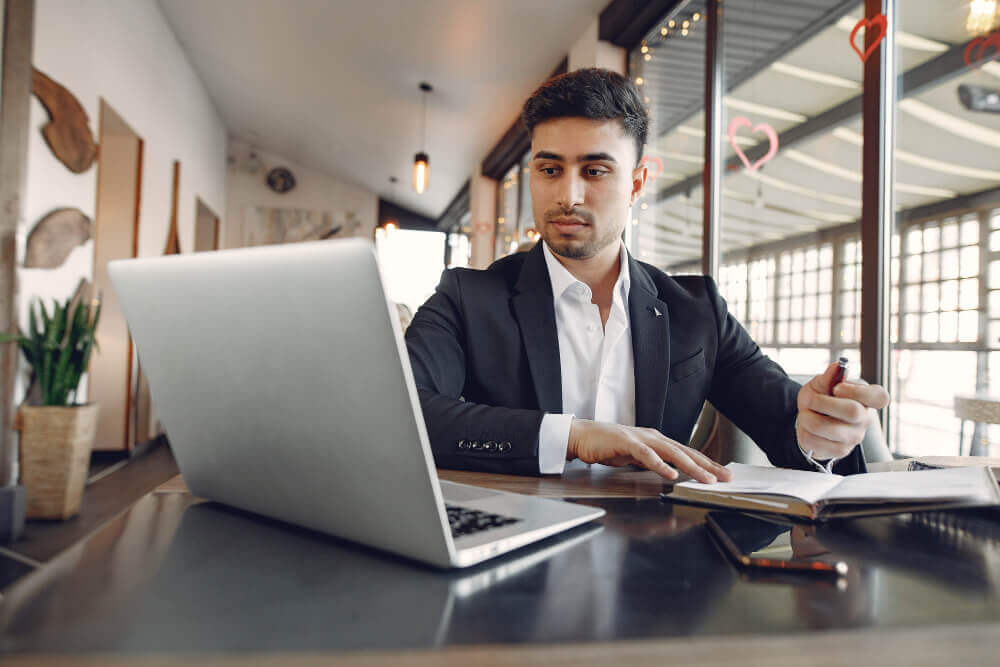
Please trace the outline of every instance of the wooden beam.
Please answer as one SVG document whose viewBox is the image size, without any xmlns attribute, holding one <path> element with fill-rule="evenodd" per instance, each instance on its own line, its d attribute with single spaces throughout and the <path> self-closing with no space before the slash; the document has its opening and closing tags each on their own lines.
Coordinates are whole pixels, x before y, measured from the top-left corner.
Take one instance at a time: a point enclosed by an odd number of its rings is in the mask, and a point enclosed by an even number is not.
<svg viewBox="0 0 1000 667">
<path fill-rule="evenodd" d="M 28 143 L 30 99 L 32 88 L 32 61 L 35 0 L 6 0 L 4 7 L 2 69 L 0 73 L 0 206 L 0 331 L 13 332 L 18 326 L 18 299 L 16 233 L 23 214 Z M 19 351 L 15 344 L 0 345 L 0 487 L 17 482 L 13 477 L 16 456 L 13 423 L 17 408 L 14 404 L 14 388 L 18 365 Z"/>
<path fill-rule="evenodd" d="M 508 170 L 515 164 L 519 162 L 522 157 L 530 148 L 531 139 L 527 129 L 522 122 L 519 114 L 512 125 L 481 163 L 481 174 L 500 182 Z M 547 80 L 566 72 L 568 68 L 568 58 L 564 58 L 546 80 Z"/>
</svg>

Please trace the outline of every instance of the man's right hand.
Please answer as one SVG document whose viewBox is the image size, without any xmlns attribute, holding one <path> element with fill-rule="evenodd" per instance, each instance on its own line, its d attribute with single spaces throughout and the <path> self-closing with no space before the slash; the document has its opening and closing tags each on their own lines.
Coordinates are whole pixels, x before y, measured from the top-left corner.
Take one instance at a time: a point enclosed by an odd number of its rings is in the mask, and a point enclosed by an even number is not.
<svg viewBox="0 0 1000 667">
<path fill-rule="evenodd" d="M 729 471 L 700 452 L 668 438 L 655 429 L 624 426 L 574 418 L 571 424 L 567 452 L 567 460 L 579 459 L 587 463 L 598 463 L 611 466 L 638 465 L 654 472 L 669 480 L 675 480 L 680 470 L 699 482 L 729 481 L 732 475 Z"/>
</svg>

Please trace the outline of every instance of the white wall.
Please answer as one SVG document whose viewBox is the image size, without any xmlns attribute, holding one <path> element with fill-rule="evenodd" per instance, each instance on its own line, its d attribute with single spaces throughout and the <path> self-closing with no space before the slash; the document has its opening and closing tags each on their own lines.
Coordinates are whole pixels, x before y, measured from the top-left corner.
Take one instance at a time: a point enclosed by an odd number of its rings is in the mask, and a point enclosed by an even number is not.
<svg viewBox="0 0 1000 667">
<path fill-rule="evenodd" d="M 229 248 L 242 246 L 243 226 L 247 207 L 261 206 L 277 208 L 301 209 L 331 212 L 335 222 L 343 222 L 351 212 L 361 224 L 354 235 L 371 239 L 377 222 L 377 195 L 363 188 L 337 180 L 323 172 L 294 163 L 276 154 L 254 148 L 244 141 L 233 137 L 229 146 L 230 165 L 227 171 L 227 202 L 223 228 L 220 234 L 220 246 Z M 297 183 L 293 189 L 285 193 L 276 193 L 266 185 L 266 171 L 277 166 L 287 167 L 293 174 Z M 264 166 L 256 173 L 250 173 L 244 168 L 252 149 Z"/>
<path fill-rule="evenodd" d="M 470 206 L 472 225 L 472 230 L 469 234 L 472 251 L 470 265 L 474 268 L 486 268 L 493 260 L 493 241 L 496 222 L 496 202 L 497 182 L 481 175 L 479 161 L 473 168 L 470 183 Z M 626 56 L 625 49 L 598 39 L 599 18 L 595 17 L 571 48 L 568 57 L 568 71 L 588 67 L 602 67 L 625 75 L 626 69 Z"/>
<path fill-rule="evenodd" d="M 193 245 L 196 195 L 224 217 L 227 131 L 205 89 L 161 13 L 155 0 L 37 0 L 35 18 L 34 65 L 72 92 L 88 114 L 95 141 L 99 138 L 99 99 L 104 98 L 144 141 L 139 243 L 139 255 L 161 255 L 166 242 L 170 216 L 173 160 L 181 161 L 178 222 L 181 247 L 187 252 Z M 77 207 L 93 220 L 95 214 L 97 163 L 83 174 L 74 174 L 55 158 L 39 131 L 49 118 L 43 106 L 33 97 L 31 107 L 24 215 L 18 230 L 19 258 L 23 258 L 25 240 L 30 229 L 48 212 L 59 207 Z M 93 241 L 74 250 L 65 264 L 56 270 L 20 269 L 20 318 L 26 322 L 28 304 L 35 297 L 67 299 L 81 278 L 93 276 Z"/>
<path fill-rule="evenodd" d="M 606 69 L 622 74 L 626 73 L 626 50 L 609 42 L 599 40 L 599 18 L 595 18 L 592 22 L 571 48 L 568 57 L 568 71 L 589 67 L 598 67 Z"/>
</svg>

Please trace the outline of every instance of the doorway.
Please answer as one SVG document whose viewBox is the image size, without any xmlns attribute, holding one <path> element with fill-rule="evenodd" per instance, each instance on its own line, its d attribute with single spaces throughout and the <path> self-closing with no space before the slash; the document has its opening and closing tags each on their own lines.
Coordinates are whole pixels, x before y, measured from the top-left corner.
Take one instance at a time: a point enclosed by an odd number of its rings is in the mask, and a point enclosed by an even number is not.
<svg viewBox="0 0 1000 667">
<path fill-rule="evenodd" d="M 137 249 L 143 155 L 143 141 L 121 116 L 102 99 L 100 103 L 97 191 L 94 233 L 94 268 L 93 293 L 102 299 L 102 309 L 96 335 L 99 348 L 91 358 L 88 375 L 88 398 L 101 406 L 94 449 L 101 451 L 118 451 L 130 449 L 129 428 L 130 424 L 133 348 L 125 319 L 107 273 L 107 262 L 116 259 L 137 257 Z"/>
<path fill-rule="evenodd" d="M 196 196 L 195 229 L 195 235 L 194 252 L 210 251 L 219 249 L 219 218 L 200 198 Z"/>
</svg>

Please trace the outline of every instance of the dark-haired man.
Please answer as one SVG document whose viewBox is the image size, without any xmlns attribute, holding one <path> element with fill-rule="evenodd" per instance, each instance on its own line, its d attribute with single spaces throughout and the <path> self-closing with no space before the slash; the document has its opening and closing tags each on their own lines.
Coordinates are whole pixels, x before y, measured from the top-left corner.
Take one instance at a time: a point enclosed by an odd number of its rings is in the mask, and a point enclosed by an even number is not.
<svg viewBox="0 0 1000 667">
<path fill-rule="evenodd" d="M 543 241 L 530 251 L 500 259 L 484 271 L 446 270 L 435 293 L 418 311 L 405 336 L 436 463 L 442 467 L 532 474 L 561 472 L 566 459 L 615 465 L 637 464 L 673 480 L 679 470 L 705 483 L 731 477 L 728 471 L 701 453 L 684 445 L 706 399 L 753 438 L 776 466 L 854 473 L 865 469 L 858 443 L 889 395 L 880 386 L 844 382 L 827 395 L 835 364 L 801 388 L 764 354 L 730 314 L 710 277 L 672 277 L 629 256 L 620 237 L 647 178 L 641 159 L 648 126 L 648 115 L 633 84 L 617 73 L 588 68 L 561 75 L 541 86 L 525 103 L 522 118 L 531 134 L 530 187 L 533 213 Z"/>
</svg>

